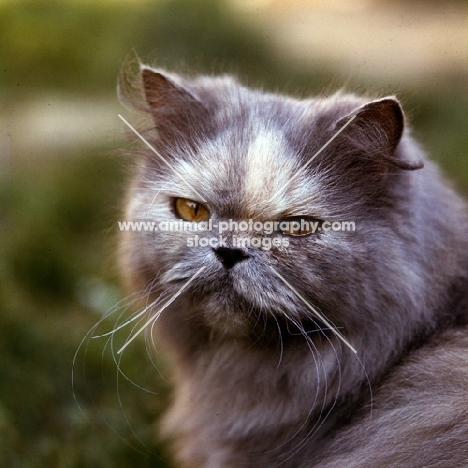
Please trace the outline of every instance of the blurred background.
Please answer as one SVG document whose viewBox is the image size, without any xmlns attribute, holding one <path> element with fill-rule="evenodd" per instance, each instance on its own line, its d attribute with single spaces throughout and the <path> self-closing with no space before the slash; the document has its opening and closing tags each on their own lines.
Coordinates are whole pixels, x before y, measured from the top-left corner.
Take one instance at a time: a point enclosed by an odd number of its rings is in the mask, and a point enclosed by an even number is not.
<svg viewBox="0 0 468 468">
<path fill-rule="evenodd" d="M 114 260 L 119 214 L 133 160 L 121 151 L 126 145 L 118 113 L 129 114 L 118 105 L 114 87 L 119 68 L 127 56 L 136 54 L 144 61 L 176 71 L 212 73 L 233 72 L 246 84 L 303 96 L 343 89 L 359 93 L 397 94 L 403 103 L 414 131 L 459 190 L 468 195 L 468 1 L 298 0 L 32 0 L 0 0 L 0 463 L 0 467 L 169 467 L 166 446 L 155 439 L 155 422 L 168 400 L 167 366 L 162 357 L 156 359 L 157 371 L 146 353 L 143 338 L 134 341 L 121 358 L 114 351 L 130 332 L 123 329 L 112 344 L 107 338 L 89 339 L 88 331 L 102 319 L 95 334 L 104 333 L 131 313 L 118 303 L 123 299 Z"/>
</svg>

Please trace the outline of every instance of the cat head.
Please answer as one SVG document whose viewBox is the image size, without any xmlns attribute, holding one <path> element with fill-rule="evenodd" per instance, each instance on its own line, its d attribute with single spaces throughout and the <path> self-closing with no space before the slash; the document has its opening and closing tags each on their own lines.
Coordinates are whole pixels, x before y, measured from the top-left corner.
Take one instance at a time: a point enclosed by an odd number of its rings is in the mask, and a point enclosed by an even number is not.
<svg viewBox="0 0 468 468">
<path fill-rule="evenodd" d="M 439 256 L 436 243 L 425 245 L 418 237 L 418 224 L 427 211 L 425 197 L 417 187 L 422 179 L 423 153 L 408 135 L 401 106 L 394 97 L 367 99 L 339 93 L 327 98 L 299 100 L 245 88 L 231 77 L 203 77 L 191 79 L 142 66 L 135 82 L 122 73 L 119 90 L 123 101 L 143 111 L 149 117 L 146 129 L 139 129 L 146 142 L 141 144 L 141 167 L 130 194 L 126 220 L 155 222 L 156 229 L 126 233 L 123 248 L 124 266 L 134 289 L 166 298 L 184 290 L 165 314 L 177 313 L 214 335 L 268 339 L 269 327 L 284 334 L 315 329 L 325 334 L 332 326 L 343 333 L 360 352 L 380 340 L 382 347 L 397 347 L 430 320 L 426 296 Z M 272 227 L 273 233 L 255 229 L 254 222 Z M 438 218 L 436 213 L 425 220 L 434 230 Z M 280 223 L 311 222 L 315 228 Z M 202 224 L 206 230 L 196 231 L 188 227 Z"/>
</svg>

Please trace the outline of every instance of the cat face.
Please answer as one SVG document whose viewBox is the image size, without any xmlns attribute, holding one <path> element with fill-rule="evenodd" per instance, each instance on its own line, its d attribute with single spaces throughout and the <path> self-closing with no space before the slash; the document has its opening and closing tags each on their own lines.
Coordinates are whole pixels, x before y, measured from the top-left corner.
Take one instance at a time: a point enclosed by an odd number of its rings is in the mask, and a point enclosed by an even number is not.
<svg viewBox="0 0 468 468">
<path fill-rule="evenodd" d="M 160 226 L 183 222 L 193 225 L 210 221 L 209 229 L 205 231 L 162 229 L 129 233 L 125 245 L 125 262 L 139 288 L 155 293 L 175 293 L 187 283 L 183 295 L 187 317 L 194 318 L 216 334 L 261 337 L 271 324 L 279 330 L 324 331 L 334 325 L 352 337 L 362 329 L 363 320 L 372 322 L 383 306 L 391 310 L 399 302 L 413 300 L 417 273 L 404 256 L 403 239 L 398 229 L 398 220 L 405 217 L 409 205 L 399 201 L 409 190 L 407 170 L 420 168 L 422 164 L 411 160 L 401 149 L 404 121 L 399 103 L 392 98 L 367 102 L 352 96 L 338 95 L 328 99 L 300 101 L 245 89 L 229 78 L 185 80 L 143 67 L 141 73 L 146 110 L 151 116 L 151 127 L 144 135 L 155 151 L 145 150 L 140 174 L 132 191 L 126 219 L 137 221 L 154 221 Z M 315 230 L 280 224 L 291 221 L 316 223 Z M 276 227 L 271 233 L 253 229 L 253 223 Z M 345 224 L 353 229 L 322 229 Z M 384 280 L 389 275 L 395 278 L 390 284 Z M 390 323 L 396 316 L 383 317 Z"/>
</svg>

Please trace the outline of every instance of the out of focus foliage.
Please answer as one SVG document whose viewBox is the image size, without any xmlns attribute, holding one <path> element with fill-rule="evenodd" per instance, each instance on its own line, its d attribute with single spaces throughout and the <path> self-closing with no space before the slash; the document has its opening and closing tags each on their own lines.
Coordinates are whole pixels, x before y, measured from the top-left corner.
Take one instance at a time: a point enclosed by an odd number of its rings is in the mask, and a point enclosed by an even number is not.
<svg viewBox="0 0 468 468">
<path fill-rule="evenodd" d="M 168 467 L 164 446 L 155 441 L 154 422 L 168 402 L 168 386 L 145 353 L 143 340 L 135 340 L 123 355 L 120 368 L 133 383 L 118 371 L 116 351 L 105 338 L 85 339 L 73 367 L 75 352 L 89 329 L 124 298 L 119 289 L 113 260 L 117 223 L 131 159 L 119 156 L 112 143 L 104 138 L 102 144 L 90 149 L 59 150 L 45 153 L 38 147 L 33 154 L 17 154 L 12 140 L 12 160 L 1 154 L 0 202 L 0 466 L 15 468 L 68 467 L 73 468 Z M 159 0 L 153 2 L 34 0 L 0 2 L 0 61 L 0 99 L 11 106 L 19 106 L 39 88 L 62 93 L 105 95 L 113 94 L 117 73 L 126 56 L 135 50 L 141 57 L 171 69 L 199 72 L 234 71 L 250 84 L 302 94 L 319 92 L 333 82 L 339 87 L 342 83 L 339 71 L 316 66 L 315 72 L 290 68 L 273 55 L 259 31 L 241 21 L 224 2 L 216 0 Z M 417 134 L 462 191 L 468 192 L 468 97 L 465 76 L 449 77 L 445 84 L 398 90 Z M 122 304 L 96 333 L 108 331 L 125 309 Z M 350 88 L 379 90 L 380 83 L 353 83 L 348 81 Z M 156 363 L 158 369 L 166 370 L 161 357 Z M 74 388 L 71 383 L 72 368 L 74 372 Z"/>
<path fill-rule="evenodd" d="M 10 213 L 9 228 L 0 233 L 2 245 L 0 253 L 0 329 L 0 467 L 92 467 L 165 466 L 161 448 L 154 444 L 153 423 L 166 401 L 166 383 L 159 378 L 144 350 L 142 343 L 137 341 L 125 353 L 121 362 L 121 370 L 133 376 L 132 380 L 156 393 L 151 394 L 129 384 L 123 376 L 118 377 L 113 357 L 106 339 L 86 340 L 73 365 L 75 351 L 89 329 L 122 298 L 117 288 L 112 263 L 113 236 L 108 233 L 118 218 L 117 201 L 121 197 L 122 159 L 99 155 L 98 149 L 95 154 L 70 159 L 59 155 L 41 160 L 40 167 L 30 163 L 14 171 L 9 186 Z M 106 323 L 104 329 L 111 330 L 117 318 L 125 310 L 122 306 Z M 72 389 L 72 370 L 74 374 L 74 384 Z"/>
<path fill-rule="evenodd" d="M 287 70 L 282 70 L 268 51 L 265 42 L 249 27 L 243 24 L 224 2 L 216 0 L 157 0 L 153 2 L 108 2 L 49 0 L 26 0 L 19 2 L 0 2 L 0 16 L 2 20 L 0 31 L 0 42 L 5 47 L 0 84 L 10 86 L 46 86 L 60 89 L 89 90 L 112 87 L 115 82 L 117 73 L 125 57 L 134 50 L 145 59 L 154 58 L 159 65 L 195 72 L 200 71 L 234 71 L 262 83 L 277 80 L 277 75 L 288 76 Z"/>
</svg>

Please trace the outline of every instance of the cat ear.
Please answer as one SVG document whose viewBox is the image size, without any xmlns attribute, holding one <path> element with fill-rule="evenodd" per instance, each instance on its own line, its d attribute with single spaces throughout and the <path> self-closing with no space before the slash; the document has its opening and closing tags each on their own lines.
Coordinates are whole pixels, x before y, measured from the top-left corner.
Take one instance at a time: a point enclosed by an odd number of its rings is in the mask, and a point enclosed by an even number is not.
<svg viewBox="0 0 468 468">
<path fill-rule="evenodd" d="M 345 117 L 340 119 L 336 125 L 336 129 L 338 130 L 348 123 L 347 127 L 342 132 L 343 137 L 352 145 L 365 152 L 365 154 L 380 158 L 381 162 L 387 162 L 401 169 L 408 170 L 415 170 L 423 167 L 423 161 L 408 161 L 400 158 L 397 149 L 403 134 L 404 128 L 404 115 L 401 107 L 398 101 L 393 98 L 383 98 L 364 105 Z"/>
<path fill-rule="evenodd" d="M 141 70 L 141 76 L 144 93 L 149 112 L 150 112 L 159 135 L 163 140 L 170 140 L 177 136 L 186 139 L 187 136 L 194 136 L 201 131 L 203 124 L 207 123 L 209 119 L 209 113 L 203 104 L 185 88 L 177 83 L 171 78 L 165 74 L 142 65 Z"/>
</svg>

